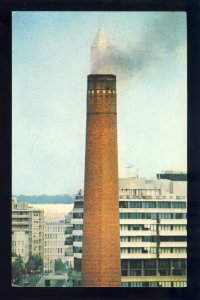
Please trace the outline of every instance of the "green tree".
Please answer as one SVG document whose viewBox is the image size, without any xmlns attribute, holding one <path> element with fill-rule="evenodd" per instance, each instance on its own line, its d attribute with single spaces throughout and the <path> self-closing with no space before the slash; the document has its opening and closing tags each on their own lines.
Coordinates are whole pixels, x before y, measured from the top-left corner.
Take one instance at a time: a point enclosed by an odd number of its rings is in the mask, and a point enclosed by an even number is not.
<svg viewBox="0 0 200 300">
<path fill-rule="evenodd" d="M 25 270 L 24 269 L 24 265 L 22 257 L 19 255 L 12 264 L 12 281 L 16 283 L 19 283 L 20 279 L 20 277 L 24 274 Z"/>
<path fill-rule="evenodd" d="M 41 271 L 43 268 L 43 258 L 41 256 L 37 255 L 30 255 L 29 259 L 26 265 L 26 272 L 30 273 L 35 272 L 39 270 Z"/>
<path fill-rule="evenodd" d="M 60 272 L 66 271 L 66 268 L 64 264 L 61 259 L 57 259 L 56 261 L 55 259 L 55 272 L 62 271 Z"/>
</svg>

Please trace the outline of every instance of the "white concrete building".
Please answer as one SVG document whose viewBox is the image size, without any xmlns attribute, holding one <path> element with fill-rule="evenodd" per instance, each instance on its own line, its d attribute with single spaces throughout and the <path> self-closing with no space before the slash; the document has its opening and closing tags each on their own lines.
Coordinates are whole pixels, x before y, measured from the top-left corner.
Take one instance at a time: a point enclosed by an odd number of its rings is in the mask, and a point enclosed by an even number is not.
<svg viewBox="0 0 200 300">
<path fill-rule="evenodd" d="M 46 221 L 45 223 L 45 227 L 44 250 L 44 268 L 46 272 L 54 271 L 55 262 L 56 261 L 54 260 L 61 259 L 63 263 L 67 266 L 73 266 L 73 262 L 72 239 L 72 231 L 71 218 L 72 214 L 68 214 L 70 215 L 66 216 L 65 220 L 55 221 L 49 222 L 51 221 Z"/>
<path fill-rule="evenodd" d="M 187 284 L 186 272 L 187 250 L 187 184 L 186 180 L 181 180 L 181 184 L 176 180 L 163 179 L 141 178 L 134 177 L 119 179 L 119 204 L 121 248 L 121 283 L 123 287 L 185 287 Z M 73 278 L 75 286 L 81 285 L 82 234 L 83 222 L 83 195 L 80 191 L 75 200 L 73 214 L 73 240 L 74 262 L 74 269 Z M 175 194 L 177 191 L 177 185 L 179 194 Z"/>
<path fill-rule="evenodd" d="M 19 255 L 22 257 L 24 263 L 26 263 L 28 261 L 29 257 L 29 234 L 24 231 L 14 231 L 12 237 L 12 253 L 16 253 L 14 254 Z"/>
</svg>

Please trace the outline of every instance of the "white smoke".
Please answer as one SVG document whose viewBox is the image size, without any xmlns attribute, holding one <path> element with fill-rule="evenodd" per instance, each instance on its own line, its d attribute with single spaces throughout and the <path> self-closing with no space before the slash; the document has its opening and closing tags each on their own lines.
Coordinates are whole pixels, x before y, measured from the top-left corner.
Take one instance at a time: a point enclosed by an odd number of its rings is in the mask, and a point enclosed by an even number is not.
<svg viewBox="0 0 200 300">
<path fill-rule="evenodd" d="M 185 29 L 183 18 L 179 18 L 176 14 L 168 13 L 157 19 L 147 26 L 148 30 L 140 37 L 140 42 L 135 45 L 131 45 L 126 51 L 124 51 L 113 45 L 107 45 L 102 48 L 98 46 L 92 48 L 91 57 L 91 72 L 96 74 L 109 73 L 115 74 L 124 79 L 134 76 L 138 73 L 143 71 L 150 66 L 160 63 L 165 57 L 165 55 L 176 50 L 178 48 L 184 43 L 183 38 L 183 33 Z"/>
</svg>

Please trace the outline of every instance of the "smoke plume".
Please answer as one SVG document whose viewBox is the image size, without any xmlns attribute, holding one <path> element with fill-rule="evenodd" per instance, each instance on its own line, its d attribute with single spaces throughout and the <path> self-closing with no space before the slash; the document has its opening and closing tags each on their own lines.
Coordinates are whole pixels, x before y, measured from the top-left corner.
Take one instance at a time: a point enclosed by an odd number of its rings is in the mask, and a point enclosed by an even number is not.
<svg viewBox="0 0 200 300">
<path fill-rule="evenodd" d="M 129 46 L 126 50 L 122 50 L 115 46 L 110 45 L 98 54 L 95 60 L 92 61 L 91 69 L 92 73 L 113 73 L 120 76 L 123 79 L 134 76 L 140 72 L 144 72 L 148 68 L 154 65 L 161 63 L 164 58 L 171 53 L 172 53 L 182 46 L 187 39 L 184 39 L 185 25 L 184 19 L 174 13 L 163 14 L 163 15 L 152 22 L 146 25 L 146 29 L 140 37 L 138 41 L 134 43 L 134 31 L 133 34 L 133 44 Z"/>
</svg>

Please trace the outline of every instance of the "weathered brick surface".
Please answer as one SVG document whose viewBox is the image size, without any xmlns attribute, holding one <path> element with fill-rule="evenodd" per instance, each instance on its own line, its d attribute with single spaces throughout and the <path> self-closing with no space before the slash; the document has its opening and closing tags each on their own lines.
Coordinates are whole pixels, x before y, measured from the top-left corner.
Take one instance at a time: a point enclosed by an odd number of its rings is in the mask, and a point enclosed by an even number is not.
<svg viewBox="0 0 200 300">
<path fill-rule="evenodd" d="M 87 120 L 86 147 L 85 178 L 84 201 L 83 249 L 82 272 L 83 281 L 82 286 L 107 286 L 109 287 L 120 286 L 121 277 L 120 262 L 120 240 L 119 219 L 118 196 L 118 167 L 117 144 L 117 126 L 116 103 L 116 77 L 113 75 L 88 75 L 88 82 Z"/>
</svg>

